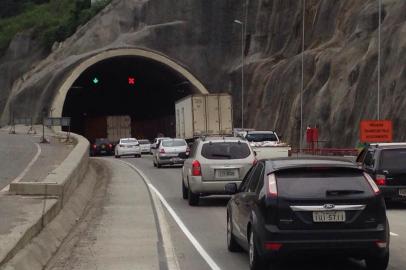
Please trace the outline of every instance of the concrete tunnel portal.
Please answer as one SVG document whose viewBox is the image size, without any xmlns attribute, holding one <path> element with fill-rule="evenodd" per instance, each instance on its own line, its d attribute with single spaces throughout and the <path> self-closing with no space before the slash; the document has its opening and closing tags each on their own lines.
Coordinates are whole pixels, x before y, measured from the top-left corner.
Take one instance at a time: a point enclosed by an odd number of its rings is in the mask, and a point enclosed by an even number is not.
<svg viewBox="0 0 406 270">
<path fill-rule="evenodd" d="M 175 136 L 176 125 L 175 120 L 175 102 L 188 95 L 196 93 L 208 94 L 207 90 L 190 72 L 180 65 L 166 57 L 156 53 L 140 50 L 127 50 L 121 51 L 107 51 L 105 55 L 99 54 L 87 60 L 74 69 L 72 73 L 60 88 L 53 104 L 54 111 L 53 116 L 61 116 L 72 117 L 70 131 L 83 135 L 91 142 L 98 138 L 107 137 L 107 116 L 131 116 L 131 133 L 132 137 L 151 139 L 160 134 L 167 136 Z"/>
</svg>

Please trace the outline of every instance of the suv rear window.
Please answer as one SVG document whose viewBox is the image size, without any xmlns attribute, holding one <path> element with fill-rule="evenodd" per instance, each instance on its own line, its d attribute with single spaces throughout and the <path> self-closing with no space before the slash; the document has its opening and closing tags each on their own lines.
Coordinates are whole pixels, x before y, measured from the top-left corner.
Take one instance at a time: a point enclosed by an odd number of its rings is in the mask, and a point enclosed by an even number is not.
<svg viewBox="0 0 406 270">
<path fill-rule="evenodd" d="M 184 140 L 165 140 L 162 142 L 162 146 L 167 147 L 177 147 L 184 146 L 186 145 L 186 141 Z"/>
<path fill-rule="evenodd" d="M 201 153 L 204 158 L 209 159 L 225 160 L 230 159 L 243 159 L 249 156 L 251 152 L 248 145 L 246 143 L 236 142 L 211 142 L 203 145 Z"/>
<path fill-rule="evenodd" d="M 137 143 L 139 142 L 135 139 L 123 139 L 122 138 L 121 143 L 126 144 L 133 143 Z"/>
<path fill-rule="evenodd" d="M 254 133 L 252 134 L 248 134 L 246 135 L 246 139 L 250 142 L 256 142 L 273 141 L 278 141 L 277 137 L 275 134 L 271 133 Z"/>
<path fill-rule="evenodd" d="M 349 197 L 371 195 L 372 191 L 362 172 L 355 170 L 342 168 L 310 169 L 304 168 L 306 169 L 295 169 L 276 172 L 277 186 L 279 195 L 284 197 L 295 198 L 325 198 L 329 197 L 333 198 L 338 196 L 343 197 Z"/>
<path fill-rule="evenodd" d="M 381 162 L 380 169 L 388 169 L 386 170 L 395 169 L 402 169 L 406 170 L 405 163 L 406 165 L 406 148 L 404 149 L 397 149 L 383 150 L 381 154 Z"/>
</svg>

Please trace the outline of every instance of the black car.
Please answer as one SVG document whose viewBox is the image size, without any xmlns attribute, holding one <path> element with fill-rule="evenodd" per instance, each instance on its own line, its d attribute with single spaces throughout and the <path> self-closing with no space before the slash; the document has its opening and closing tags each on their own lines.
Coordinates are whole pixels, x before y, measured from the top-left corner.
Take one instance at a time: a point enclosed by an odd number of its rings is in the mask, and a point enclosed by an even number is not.
<svg viewBox="0 0 406 270">
<path fill-rule="evenodd" d="M 369 175 L 350 162 L 330 159 L 286 159 L 262 160 L 252 167 L 239 187 L 235 184 L 227 184 L 225 188 L 229 194 L 235 194 L 227 205 L 227 243 L 229 251 L 237 251 L 242 248 L 248 250 L 249 254 L 250 269 L 263 269 L 276 258 L 288 257 L 293 254 L 336 255 L 361 259 L 365 259 L 368 269 L 385 270 L 388 264 L 389 256 L 389 226 L 386 215 L 385 202 L 378 187 Z"/>
<path fill-rule="evenodd" d="M 114 145 L 106 138 L 99 138 L 95 140 L 95 141 L 90 147 L 90 154 L 91 156 L 108 155 L 114 155 Z"/>
<path fill-rule="evenodd" d="M 357 158 L 357 164 L 364 169 L 367 173 L 371 175 L 381 190 L 384 197 L 388 200 L 406 201 L 406 143 L 383 143 L 381 144 L 373 144 L 363 149 Z"/>
</svg>

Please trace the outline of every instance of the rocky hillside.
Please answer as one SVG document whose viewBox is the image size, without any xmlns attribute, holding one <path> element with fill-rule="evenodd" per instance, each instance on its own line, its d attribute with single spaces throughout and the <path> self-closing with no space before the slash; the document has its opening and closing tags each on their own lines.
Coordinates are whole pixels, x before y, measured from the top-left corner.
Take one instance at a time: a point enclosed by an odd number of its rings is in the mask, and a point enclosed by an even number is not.
<svg viewBox="0 0 406 270">
<path fill-rule="evenodd" d="M 0 110 L 3 124 L 8 121 L 10 104 L 13 110 L 22 115 L 32 114 L 38 117 L 44 109 L 49 109 L 50 103 L 66 73 L 86 58 L 102 50 L 125 47 L 142 47 L 162 52 L 187 67 L 213 92 L 230 92 L 234 95 L 235 127 L 240 125 L 241 61 L 240 48 L 240 26 L 233 22 L 238 18 L 247 24 L 245 54 L 246 126 L 262 129 L 277 129 L 286 139 L 296 146 L 299 139 L 300 110 L 302 28 L 302 0 L 248 0 L 248 9 L 243 9 L 241 1 L 227 0 L 116 0 L 64 42 L 55 44 L 51 53 L 45 54 L 29 31 L 16 36 L 6 53 L 0 60 Z M 357 143 L 359 119 L 376 118 L 377 88 L 377 48 L 378 6 L 376 0 L 307 0 L 305 11 L 304 89 L 303 96 L 304 127 L 310 125 L 319 127 L 326 146 L 353 146 Z M 406 68 L 406 0 L 385 0 L 383 8 L 382 39 L 381 117 L 394 120 L 396 140 L 406 140 Z"/>
<path fill-rule="evenodd" d="M 355 146 L 358 136 L 358 127 L 360 119 L 376 119 L 377 115 L 378 4 L 376 0 L 347 0 L 333 1 L 307 0 L 305 22 L 304 87 L 303 99 L 304 125 L 319 126 L 325 146 Z M 252 6 L 250 15 L 251 47 L 248 58 L 248 108 L 255 108 L 247 114 L 248 123 L 257 128 L 274 128 L 283 132 L 289 141 L 297 141 L 300 124 L 300 108 L 302 25 L 302 1 L 292 0 L 288 1 L 259 1 L 258 6 Z M 406 140 L 406 0 L 386 0 L 382 9 L 382 18 L 381 109 L 381 119 L 393 119 L 395 140 Z"/>
</svg>

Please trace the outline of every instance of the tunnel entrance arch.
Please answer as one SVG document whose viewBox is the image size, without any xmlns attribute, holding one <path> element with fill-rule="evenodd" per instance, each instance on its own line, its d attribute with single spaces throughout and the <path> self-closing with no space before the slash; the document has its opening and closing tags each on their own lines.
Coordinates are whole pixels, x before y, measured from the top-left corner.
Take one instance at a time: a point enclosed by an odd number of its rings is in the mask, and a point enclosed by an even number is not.
<svg viewBox="0 0 406 270">
<path fill-rule="evenodd" d="M 130 116 L 132 120 L 132 136 L 151 137 L 160 130 L 164 130 L 163 135 L 174 135 L 174 103 L 179 99 L 190 94 L 208 94 L 207 88 L 187 69 L 170 58 L 158 53 L 142 49 L 116 49 L 101 52 L 88 58 L 73 69 L 57 92 L 53 102 L 52 107 L 54 117 L 67 116 L 72 117 L 72 131 L 84 135 L 91 141 L 98 137 L 105 137 L 100 134 L 89 134 L 89 129 L 93 131 L 103 125 L 99 120 L 113 116 Z M 137 84 L 130 85 L 129 81 L 125 82 L 127 75 L 136 73 Z M 153 129 L 151 125 L 159 126 Z M 140 127 L 145 129 L 140 133 Z M 99 74 L 99 78 L 93 74 Z"/>
</svg>

